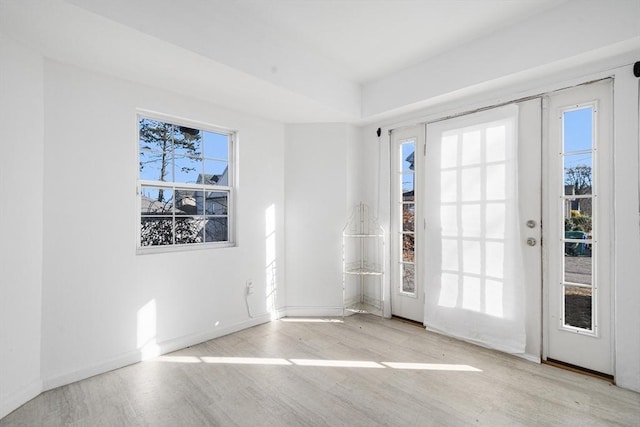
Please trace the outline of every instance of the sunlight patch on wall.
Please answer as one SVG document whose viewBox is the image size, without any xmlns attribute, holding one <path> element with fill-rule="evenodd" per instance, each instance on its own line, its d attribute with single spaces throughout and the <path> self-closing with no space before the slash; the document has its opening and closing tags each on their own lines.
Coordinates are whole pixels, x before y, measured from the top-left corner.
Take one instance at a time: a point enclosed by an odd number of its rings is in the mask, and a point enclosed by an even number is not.
<svg viewBox="0 0 640 427">
<path fill-rule="evenodd" d="M 160 348 L 157 344 L 156 338 L 157 330 L 157 316 L 156 303 L 155 299 L 150 300 L 150 301 L 137 311 L 137 347 L 141 354 L 141 359 L 144 360 L 160 355 Z"/>
<path fill-rule="evenodd" d="M 271 204 L 265 211 L 265 252 L 266 256 L 265 263 L 266 302 L 266 310 L 270 315 L 272 320 L 277 319 L 277 286 L 276 239 L 276 218 L 275 205 Z"/>
</svg>

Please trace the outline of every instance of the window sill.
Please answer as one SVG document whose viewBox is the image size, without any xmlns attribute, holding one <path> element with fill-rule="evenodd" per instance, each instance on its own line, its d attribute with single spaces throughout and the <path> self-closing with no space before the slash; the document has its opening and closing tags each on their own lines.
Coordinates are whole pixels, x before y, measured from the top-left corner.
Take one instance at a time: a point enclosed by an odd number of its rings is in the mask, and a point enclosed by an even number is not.
<svg viewBox="0 0 640 427">
<path fill-rule="evenodd" d="M 136 248 L 136 255 L 141 255 L 165 253 L 184 252 L 214 249 L 236 247 L 236 243 L 232 242 L 221 242 L 217 243 L 196 244 L 174 245 L 159 246 L 139 247 Z"/>
</svg>

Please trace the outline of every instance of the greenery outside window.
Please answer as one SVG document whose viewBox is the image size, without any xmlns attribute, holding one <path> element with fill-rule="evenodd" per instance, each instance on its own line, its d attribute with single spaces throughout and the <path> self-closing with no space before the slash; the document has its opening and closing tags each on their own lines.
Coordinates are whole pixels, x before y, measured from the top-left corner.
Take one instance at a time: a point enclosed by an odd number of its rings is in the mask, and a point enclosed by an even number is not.
<svg viewBox="0 0 640 427">
<path fill-rule="evenodd" d="M 234 132 L 182 123 L 175 123 L 140 115 L 138 119 L 138 137 L 139 169 L 138 180 L 139 230 L 138 249 L 158 247 L 232 246 L 233 152 Z"/>
</svg>

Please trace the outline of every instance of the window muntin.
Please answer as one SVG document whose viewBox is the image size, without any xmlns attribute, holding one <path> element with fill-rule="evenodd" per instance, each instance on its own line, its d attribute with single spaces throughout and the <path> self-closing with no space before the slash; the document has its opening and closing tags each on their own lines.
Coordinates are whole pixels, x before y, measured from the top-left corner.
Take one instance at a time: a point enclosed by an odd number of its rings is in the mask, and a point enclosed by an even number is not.
<svg viewBox="0 0 640 427">
<path fill-rule="evenodd" d="M 233 146 L 234 133 L 217 129 L 190 126 L 144 116 L 138 116 L 138 133 L 139 173 L 138 178 L 139 228 L 138 249 L 195 246 L 213 244 L 227 246 L 232 244 L 231 214 L 232 210 Z"/>
</svg>

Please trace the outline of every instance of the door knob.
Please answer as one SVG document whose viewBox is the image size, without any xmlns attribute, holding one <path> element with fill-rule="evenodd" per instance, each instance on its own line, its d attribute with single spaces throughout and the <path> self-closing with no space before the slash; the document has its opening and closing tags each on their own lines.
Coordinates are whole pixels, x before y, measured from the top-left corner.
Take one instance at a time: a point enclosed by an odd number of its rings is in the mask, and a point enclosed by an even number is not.
<svg viewBox="0 0 640 427">
<path fill-rule="evenodd" d="M 528 220 L 526 223 L 526 226 L 529 228 L 535 228 L 536 224 L 536 221 L 532 220 Z"/>
<path fill-rule="evenodd" d="M 535 246 L 537 242 L 535 238 L 531 237 L 528 237 L 526 243 L 527 241 L 527 245 L 531 246 Z"/>
</svg>

